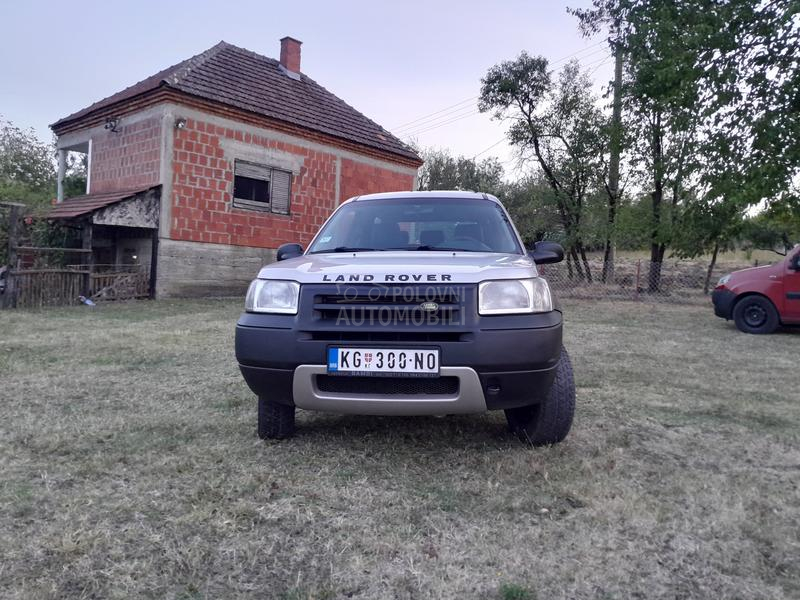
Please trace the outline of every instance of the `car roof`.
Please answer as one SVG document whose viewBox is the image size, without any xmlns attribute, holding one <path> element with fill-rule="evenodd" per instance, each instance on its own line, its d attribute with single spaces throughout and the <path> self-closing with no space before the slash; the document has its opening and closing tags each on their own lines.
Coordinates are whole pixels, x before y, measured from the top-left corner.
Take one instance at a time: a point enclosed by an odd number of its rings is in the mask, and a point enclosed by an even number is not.
<svg viewBox="0 0 800 600">
<path fill-rule="evenodd" d="M 500 201 L 495 197 L 488 194 L 470 191 L 452 190 L 439 190 L 435 191 L 406 191 L 390 192 L 367 194 L 351 198 L 349 201 L 357 202 L 367 200 L 402 199 L 408 199 L 429 200 L 446 198 L 459 199 L 491 200 L 496 202 Z"/>
</svg>

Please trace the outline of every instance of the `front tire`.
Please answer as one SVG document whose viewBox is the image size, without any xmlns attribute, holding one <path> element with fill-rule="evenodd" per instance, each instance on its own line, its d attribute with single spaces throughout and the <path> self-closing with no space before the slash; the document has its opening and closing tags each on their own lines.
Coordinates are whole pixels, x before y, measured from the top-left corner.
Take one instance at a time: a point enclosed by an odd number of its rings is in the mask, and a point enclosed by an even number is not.
<svg viewBox="0 0 800 600">
<path fill-rule="evenodd" d="M 560 359 L 556 371 L 556 376 L 545 400 L 538 404 L 505 410 L 506 417 L 511 431 L 521 439 L 535 446 L 559 443 L 565 439 L 570 430 L 573 421 L 575 406 L 575 388 L 573 372 L 571 362 L 567 352 L 562 346 Z"/>
<path fill-rule="evenodd" d="M 268 399 L 259 395 L 258 402 L 258 436 L 262 439 L 285 439 L 293 436 L 295 429 L 295 407 L 290 405 L 282 404 Z"/>
<path fill-rule="evenodd" d="M 746 296 L 737 302 L 733 311 L 733 319 L 738 329 L 743 332 L 753 334 L 769 334 L 774 332 L 778 327 L 780 323 L 778 313 L 771 301 L 767 298 L 759 295 Z"/>
</svg>

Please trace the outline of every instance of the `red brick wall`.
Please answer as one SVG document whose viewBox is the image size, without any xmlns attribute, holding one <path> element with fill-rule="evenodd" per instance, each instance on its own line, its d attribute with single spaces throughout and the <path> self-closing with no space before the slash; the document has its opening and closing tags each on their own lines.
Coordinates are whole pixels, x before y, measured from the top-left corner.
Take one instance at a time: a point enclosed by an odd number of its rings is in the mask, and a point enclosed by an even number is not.
<svg viewBox="0 0 800 600">
<path fill-rule="evenodd" d="M 90 192 L 97 193 L 146 188 L 160 183 L 161 120 L 157 116 L 126 125 L 123 118 L 116 133 L 107 130 L 92 137 Z"/>
<path fill-rule="evenodd" d="M 336 205 L 336 156 L 332 153 L 317 151 L 188 118 L 185 129 L 175 131 L 173 158 L 173 191 L 171 239 L 272 248 L 286 242 L 298 242 L 306 245 Z M 300 174 L 293 176 L 289 216 L 232 208 L 233 157 L 225 155 L 220 143 L 225 138 L 290 153 L 304 158 Z M 341 199 L 370 191 L 411 190 L 414 176 L 397 176 L 390 171 L 342 159 Z"/>
<path fill-rule="evenodd" d="M 397 191 L 412 191 L 414 182 L 414 176 L 410 174 L 399 173 L 371 165 L 362 163 L 347 159 L 342 159 L 340 191 L 342 201 L 355 196 L 371 193 Z"/>
</svg>

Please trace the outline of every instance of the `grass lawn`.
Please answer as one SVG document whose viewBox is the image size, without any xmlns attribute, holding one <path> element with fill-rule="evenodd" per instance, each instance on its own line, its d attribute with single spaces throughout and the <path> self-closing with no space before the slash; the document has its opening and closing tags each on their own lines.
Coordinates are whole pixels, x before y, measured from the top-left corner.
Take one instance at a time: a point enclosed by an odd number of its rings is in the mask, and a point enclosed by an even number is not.
<svg viewBox="0 0 800 600">
<path fill-rule="evenodd" d="M 710 307 L 567 302 L 566 344 L 573 357 L 578 387 L 578 413 L 571 437 L 555 448 L 530 449 L 506 433 L 503 414 L 442 418 L 378 418 L 299 413 L 296 439 L 265 444 L 255 436 L 255 400 L 240 378 L 233 355 L 232 336 L 240 301 L 147 302 L 33 312 L 0 312 L 0 598 L 55 598 L 486 598 L 507 600 L 566 598 L 800 598 L 800 374 L 798 370 L 799 330 L 763 337 L 746 335 L 713 316 Z"/>
</svg>

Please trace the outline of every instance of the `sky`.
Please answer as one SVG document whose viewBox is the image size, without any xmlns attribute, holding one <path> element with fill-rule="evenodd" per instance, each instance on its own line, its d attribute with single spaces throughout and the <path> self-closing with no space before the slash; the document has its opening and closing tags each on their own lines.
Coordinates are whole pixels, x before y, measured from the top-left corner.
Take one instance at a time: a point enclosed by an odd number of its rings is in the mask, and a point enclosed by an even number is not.
<svg viewBox="0 0 800 600">
<path fill-rule="evenodd" d="M 613 74 L 612 58 L 602 38 L 584 39 L 566 8 L 588 7 L 590 0 L 402 1 L 247 1 L 211 2 L 207 0 L 72 2 L 0 2 L 0 117 L 21 127 L 33 127 L 41 139 L 50 139 L 49 124 L 156 72 L 204 50 L 222 40 L 278 59 L 280 38 L 288 35 L 303 41 L 301 71 L 405 141 L 480 159 L 495 156 L 504 164 L 508 178 L 518 174 L 513 151 L 503 140 L 508 126 L 476 111 L 481 77 L 496 63 L 515 58 L 522 50 L 548 58 L 556 71 L 569 57 L 577 59 L 592 73 L 598 94 Z"/>
</svg>

